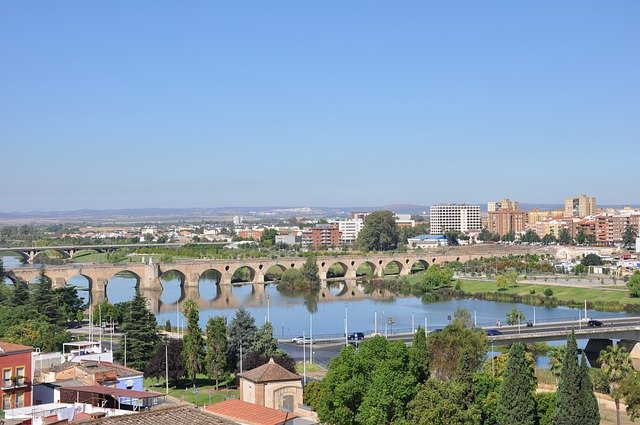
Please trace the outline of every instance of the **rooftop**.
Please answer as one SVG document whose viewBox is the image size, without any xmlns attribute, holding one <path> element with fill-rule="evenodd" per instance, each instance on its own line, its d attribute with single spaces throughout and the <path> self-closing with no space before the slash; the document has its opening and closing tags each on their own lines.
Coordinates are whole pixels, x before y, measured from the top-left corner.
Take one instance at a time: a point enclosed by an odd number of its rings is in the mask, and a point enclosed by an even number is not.
<svg viewBox="0 0 640 425">
<path fill-rule="evenodd" d="M 34 351 L 33 347 L 17 344 L 10 343 L 2 341 L 0 341 L 0 356 L 5 355 L 16 353 L 30 352 Z"/>
<path fill-rule="evenodd" d="M 446 236 L 444 235 L 424 234 L 420 235 L 419 235 L 409 238 L 409 240 L 419 240 L 423 241 L 430 240 L 446 240 Z"/>
<path fill-rule="evenodd" d="M 268 363 L 251 370 L 238 374 L 239 377 L 244 378 L 257 383 L 265 382 L 288 381 L 300 381 L 302 377 L 287 370 L 281 366 L 275 363 L 272 357 Z"/>
<path fill-rule="evenodd" d="M 208 406 L 204 409 L 213 414 L 227 419 L 240 421 L 242 423 L 254 425 L 280 425 L 298 416 L 291 412 L 286 412 L 257 405 L 239 400 L 234 399 L 228 400 Z"/>
<path fill-rule="evenodd" d="M 84 385 L 82 386 L 69 386 L 60 388 L 61 391 L 69 391 L 87 393 L 106 395 L 109 395 L 113 397 L 125 397 L 133 399 L 141 399 L 165 396 L 164 394 L 148 391 L 141 391 L 111 387 L 105 387 L 97 385 Z"/>
<path fill-rule="evenodd" d="M 94 420 L 84 424 L 94 424 L 107 425 L 111 424 L 134 425 L 155 425 L 160 424 L 183 425 L 233 425 L 234 423 L 214 416 L 202 410 L 189 406 L 181 406 L 169 408 L 156 408 L 146 412 L 135 414 L 119 416 L 115 416 Z"/>
</svg>

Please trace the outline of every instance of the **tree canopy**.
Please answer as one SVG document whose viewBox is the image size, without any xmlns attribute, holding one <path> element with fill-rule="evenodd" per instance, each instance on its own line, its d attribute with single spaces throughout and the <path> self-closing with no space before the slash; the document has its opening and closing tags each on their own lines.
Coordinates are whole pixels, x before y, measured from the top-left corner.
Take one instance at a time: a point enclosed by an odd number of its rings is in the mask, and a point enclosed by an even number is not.
<svg viewBox="0 0 640 425">
<path fill-rule="evenodd" d="M 399 240 L 399 234 L 394 213 L 390 211 L 374 211 L 366 216 L 363 227 L 359 233 L 357 239 L 357 246 L 364 251 L 387 251 L 397 248 Z"/>
</svg>

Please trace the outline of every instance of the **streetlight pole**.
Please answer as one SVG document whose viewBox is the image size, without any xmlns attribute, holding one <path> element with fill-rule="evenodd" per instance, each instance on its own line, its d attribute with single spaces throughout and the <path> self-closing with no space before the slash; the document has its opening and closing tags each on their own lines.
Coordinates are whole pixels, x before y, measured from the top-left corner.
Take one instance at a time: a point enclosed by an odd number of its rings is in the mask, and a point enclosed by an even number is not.
<svg viewBox="0 0 640 425">
<path fill-rule="evenodd" d="M 377 333 L 377 311 L 375 311 L 374 314 L 374 335 L 377 335 L 378 331 Z"/>
<path fill-rule="evenodd" d="M 267 322 L 271 323 L 270 322 L 270 298 L 268 294 L 267 296 Z"/>
<path fill-rule="evenodd" d="M 344 324 L 345 342 L 345 346 L 349 345 L 348 344 L 348 314 L 347 305 L 345 302 L 345 307 Z"/>
<path fill-rule="evenodd" d="M 169 394 L 169 390 L 168 371 L 168 340 L 165 345 L 165 371 L 166 391 L 167 396 Z"/>
<path fill-rule="evenodd" d="M 310 345 L 309 350 L 310 364 L 314 363 L 313 362 L 313 336 L 312 338 L 313 332 L 313 317 L 311 313 L 310 316 L 310 339 L 309 343 Z"/>
<path fill-rule="evenodd" d="M 303 332 L 303 341 L 302 345 L 303 349 L 303 385 L 306 385 L 306 346 L 305 348 L 306 342 L 306 337 L 304 329 Z"/>
<path fill-rule="evenodd" d="M 414 314 L 413 312 L 411 316 L 412 320 L 412 333 L 415 333 L 414 315 Z"/>
</svg>

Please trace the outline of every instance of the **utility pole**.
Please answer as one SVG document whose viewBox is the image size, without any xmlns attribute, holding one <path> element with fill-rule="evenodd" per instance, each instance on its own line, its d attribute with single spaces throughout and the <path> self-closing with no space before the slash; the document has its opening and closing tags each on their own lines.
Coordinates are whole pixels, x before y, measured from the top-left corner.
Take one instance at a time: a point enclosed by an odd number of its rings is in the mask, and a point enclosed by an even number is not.
<svg viewBox="0 0 640 425">
<path fill-rule="evenodd" d="M 167 395 L 169 394 L 169 390 L 168 371 L 168 340 L 165 345 L 165 371 L 166 389 L 166 393 Z"/>
<path fill-rule="evenodd" d="M 314 363 L 313 362 L 313 317 L 311 313 L 310 315 L 310 345 L 309 350 L 310 364 Z"/>
<path fill-rule="evenodd" d="M 306 342 L 305 332 L 303 329 L 303 345 L 302 343 L 303 351 L 303 385 L 306 385 L 306 346 L 305 348 Z"/>
<path fill-rule="evenodd" d="M 125 332 L 124 337 L 124 366 L 127 367 L 127 335 Z"/>
<path fill-rule="evenodd" d="M 349 345 L 348 344 L 348 315 L 347 306 L 345 302 L 345 309 L 344 324 L 345 342 L 345 346 Z"/>
<path fill-rule="evenodd" d="M 241 340 L 240 347 L 240 371 L 242 374 L 243 370 L 243 349 L 242 342 Z"/>
<path fill-rule="evenodd" d="M 374 314 L 374 335 L 377 335 L 377 311 L 375 311 Z"/>
<path fill-rule="evenodd" d="M 412 324 L 412 333 L 415 333 L 415 328 L 414 317 L 414 313 L 411 314 Z"/>
</svg>

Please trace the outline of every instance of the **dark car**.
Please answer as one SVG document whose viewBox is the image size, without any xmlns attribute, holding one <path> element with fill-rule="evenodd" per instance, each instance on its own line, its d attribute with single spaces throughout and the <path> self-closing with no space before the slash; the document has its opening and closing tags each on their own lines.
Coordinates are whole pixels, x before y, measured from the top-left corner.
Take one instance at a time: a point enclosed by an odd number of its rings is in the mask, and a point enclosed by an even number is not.
<svg viewBox="0 0 640 425">
<path fill-rule="evenodd" d="M 364 337 L 365 337 L 363 332 L 356 332 L 349 334 L 347 338 L 349 340 L 353 340 L 358 341 L 364 339 Z"/>
<path fill-rule="evenodd" d="M 598 327 L 603 326 L 603 323 L 601 321 L 597 320 L 589 320 L 587 323 L 588 327 Z"/>
<path fill-rule="evenodd" d="M 499 331 L 495 329 L 487 329 L 486 332 L 487 336 L 493 336 L 502 335 L 502 332 Z"/>
</svg>

